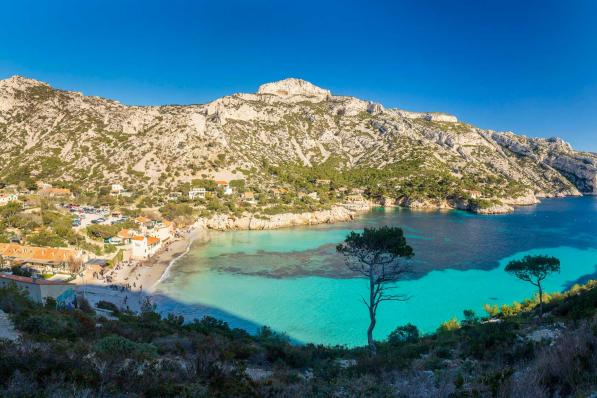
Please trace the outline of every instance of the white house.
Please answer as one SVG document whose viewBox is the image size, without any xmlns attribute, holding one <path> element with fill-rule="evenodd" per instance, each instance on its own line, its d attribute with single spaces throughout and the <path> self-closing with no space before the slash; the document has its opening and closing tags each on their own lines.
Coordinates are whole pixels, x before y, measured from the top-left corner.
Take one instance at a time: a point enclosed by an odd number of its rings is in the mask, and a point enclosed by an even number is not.
<svg viewBox="0 0 597 398">
<path fill-rule="evenodd" d="M 191 189 L 188 194 L 189 198 L 190 199 L 192 200 L 197 199 L 205 199 L 206 193 L 206 189 L 201 187 L 197 187 Z"/>
<path fill-rule="evenodd" d="M 121 196 L 130 197 L 132 196 L 132 192 L 127 191 L 121 184 L 112 184 L 111 189 L 110 195 L 115 196 Z"/>
<path fill-rule="evenodd" d="M 243 200 L 244 201 L 251 204 L 255 204 L 257 203 L 254 193 L 250 191 L 247 191 L 242 193 L 241 197 Z"/>
<path fill-rule="evenodd" d="M 166 220 L 155 224 L 153 228 L 148 230 L 149 235 L 160 239 L 161 242 L 165 242 L 172 238 L 174 231 L 174 226 L 172 222 Z"/>
<path fill-rule="evenodd" d="M 118 232 L 117 237 L 121 239 L 124 244 L 129 244 L 131 241 L 133 237 L 138 235 L 138 232 L 133 230 L 127 229 L 122 229 Z"/>
<path fill-rule="evenodd" d="M 233 189 L 232 189 L 227 181 L 219 180 L 215 180 L 216 184 L 219 188 L 223 189 L 223 194 L 226 195 L 232 195 L 233 193 Z"/>
<path fill-rule="evenodd" d="M 156 253 L 161 247 L 161 241 L 159 238 L 151 236 L 149 237 L 139 236 L 135 236 L 131 238 L 131 258 L 138 260 L 143 260 L 148 258 Z"/>
<path fill-rule="evenodd" d="M 0 287 L 5 287 L 11 285 L 16 285 L 21 290 L 27 293 L 31 300 L 40 303 L 44 303 L 48 297 L 55 299 L 67 290 L 72 288 L 73 285 L 65 282 L 51 281 L 46 280 L 7 274 L 0 274 Z"/>
<path fill-rule="evenodd" d="M 18 197 L 18 195 L 14 193 L 0 193 L 0 206 L 2 206 L 6 205 L 10 202 L 15 201 L 17 201 Z"/>
</svg>

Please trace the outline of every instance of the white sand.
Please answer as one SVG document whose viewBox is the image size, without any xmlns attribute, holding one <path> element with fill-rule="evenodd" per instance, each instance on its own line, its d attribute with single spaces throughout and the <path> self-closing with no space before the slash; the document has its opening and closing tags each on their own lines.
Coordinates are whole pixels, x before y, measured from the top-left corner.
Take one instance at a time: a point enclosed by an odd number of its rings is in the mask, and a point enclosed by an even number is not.
<svg viewBox="0 0 597 398">
<path fill-rule="evenodd" d="M 103 275 L 111 277 L 111 282 L 107 282 L 106 279 L 97 279 L 93 277 L 93 272 L 87 270 L 82 277 L 79 277 L 71 282 L 77 285 L 76 290 L 82 294 L 94 307 L 100 299 L 111 302 L 123 309 L 128 309 L 138 312 L 144 299 L 154 293 L 156 288 L 165 272 L 172 262 L 187 253 L 194 239 L 202 232 L 198 229 L 194 229 L 189 232 L 185 232 L 182 238 L 171 241 L 153 257 L 143 262 L 134 262 L 128 265 L 122 264 Z"/>
</svg>

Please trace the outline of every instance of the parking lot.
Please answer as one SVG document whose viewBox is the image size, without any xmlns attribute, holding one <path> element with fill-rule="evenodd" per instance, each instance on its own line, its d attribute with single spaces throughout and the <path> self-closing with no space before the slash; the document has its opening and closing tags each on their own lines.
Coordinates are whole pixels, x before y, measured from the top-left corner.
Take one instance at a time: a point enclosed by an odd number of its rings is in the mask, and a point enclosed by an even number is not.
<svg viewBox="0 0 597 398">
<path fill-rule="evenodd" d="M 76 229 L 83 229 L 92 224 L 109 225 L 125 221 L 128 217 L 115 214 L 111 214 L 108 208 L 98 208 L 83 206 L 65 205 L 64 208 L 68 209 L 75 218 L 73 222 L 73 227 Z"/>
</svg>

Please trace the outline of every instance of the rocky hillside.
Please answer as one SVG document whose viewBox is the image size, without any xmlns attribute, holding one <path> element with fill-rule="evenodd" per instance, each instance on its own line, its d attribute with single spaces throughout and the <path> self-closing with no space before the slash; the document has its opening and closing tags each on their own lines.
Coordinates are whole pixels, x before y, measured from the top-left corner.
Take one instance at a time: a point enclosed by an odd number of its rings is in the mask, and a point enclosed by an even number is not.
<svg viewBox="0 0 597 398">
<path fill-rule="evenodd" d="M 382 105 L 347 96 L 337 96 L 306 81 L 291 79 L 262 85 L 256 94 L 233 94 L 203 105 L 167 106 L 127 106 L 115 101 L 52 88 L 44 83 L 18 76 L 0 81 L 0 178 L 6 182 L 42 179 L 53 182 L 75 182 L 83 188 L 93 189 L 116 181 L 135 191 L 148 190 L 161 193 L 172 189 L 179 183 L 198 178 L 226 175 L 230 178 L 244 178 L 255 186 L 270 186 L 281 183 L 278 172 L 283 166 L 322 170 L 322 178 L 332 169 L 338 172 L 383 171 L 383 195 L 409 202 L 421 192 L 423 199 L 442 199 L 467 196 L 506 199 L 513 203 L 531 201 L 537 196 L 597 194 L 597 154 L 576 151 L 560 139 L 535 139 L 513 134 L 480 129 L 446 114 L 410 112 L 398 109 L 386 109 Z"/>
</svg>

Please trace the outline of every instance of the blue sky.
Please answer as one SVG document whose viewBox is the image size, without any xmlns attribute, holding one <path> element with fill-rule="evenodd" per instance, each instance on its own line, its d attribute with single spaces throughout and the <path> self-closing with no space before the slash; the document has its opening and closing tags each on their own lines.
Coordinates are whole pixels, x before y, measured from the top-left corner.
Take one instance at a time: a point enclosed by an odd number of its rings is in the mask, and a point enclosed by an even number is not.
<svg viewBox="0 0 597 398">
<path fill-rule="evenodd" d="M 378 101 L 387 106 L 420 111 L 446 111 L 480 127 L 513 131 L 533 136 L 561 136 L 580 149 L 597 151 L 597 1 L 392 1 L 210 1 L 59 1 L 20 1 L 0 5 L 0 79 L 18 74 L 49 82 L 53 86 L 116 99 L 128 104 L 203 103 L 233 92 L 254 92 L 260 84 L 288 77 L 303 78 L 337 93 Z"/>
</svg>

